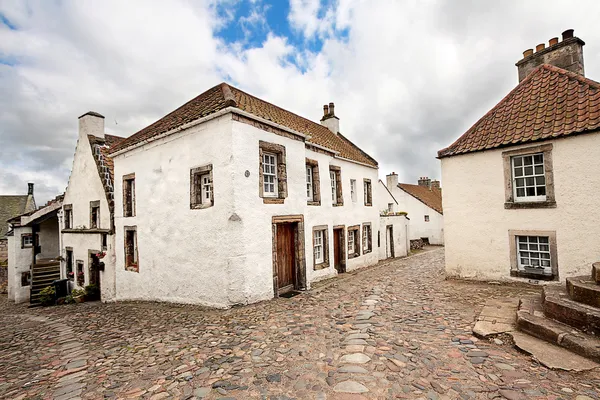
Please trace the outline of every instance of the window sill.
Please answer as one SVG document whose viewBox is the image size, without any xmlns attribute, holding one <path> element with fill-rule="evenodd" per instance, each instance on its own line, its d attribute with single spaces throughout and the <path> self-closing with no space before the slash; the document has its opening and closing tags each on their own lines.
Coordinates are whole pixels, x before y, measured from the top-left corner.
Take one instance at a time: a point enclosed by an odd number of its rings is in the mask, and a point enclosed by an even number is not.
<svg viewBox="0 0 600 400">
<path fill-rule="evenodd" d="M 368 207 L 371 207 L 372 205 L 372 203 L 365 203 L 364 205 Z"/>
<path fill-rule="evenodd" d="M 98 228 L 88 229 L 82 229 L 66 228 L 61 231 L 61 233 L 104 233 L 109 234 L 112 232 L 108 229 L 102 229 Z"/>
<path fill-rule="evenodd" d="M 132 266 L 126 266 L 125 269 L 126 271 L 139 273 L 139 266 L 134 267 Z"/>
<path fill-rule="evenodd" d="M 511 270 L 510 272 L 510 276 L 515 277 L 531 279 L 538 280 L 547 281 L 551 281 L 558 280 L 558 277 L 553 275 L 546 275 L 546 274 L 530 272 L 517 270 Z"/>
<path fill-rule="evenodd" d="M 355 253 L 354 254 L 350 254 L 348 255 L 348 259 L 352 259 L 357 257 L 361 254 Z"/>
<path fill-rule="evenodd" d="M 504 202 L 504 209 L 522 209 L 543 208 L 556 208 L 557 206 L 555 201 L 541 201 L 537 202 Z"/>
<path fill-rule="evenodd" d="M 190 209 L 204 209 L 209 208 L 213 206 L 213 203 L 208 203 L 210 204 L 190 204 Z"/>
<path fill-rule="evenodd" d="M 313 271 L 314 270 L 320 270 L 324 269 L 329 268 L 329 264 L 328 262 L 324 262 L 319 264 L 314 265 Z"/>
<path fill-rule="evenodd" d="M 331 205 L 334 207 L 339 207 L 343 206 L 343 203 L 335 203 Z"/>
<path fill-rule="evenodd" d="M 369 250 L 365 250 L 363 251 L 363 255 L 373 252 L 372 251 L 370 248 Z"/>
<path fill-rule="evenodd" d="M 307 205 L 310 206 L 320 206 L 321 204 L 321 202 L 319 201 L 307 201 Z"/>
<path fill-rule="evenodd" d="M 284 204 L 284 200 L 286 199 L 280 198 L 271 198 L 263 197 L 263 203 L 266 204 Z"/>
</svg>

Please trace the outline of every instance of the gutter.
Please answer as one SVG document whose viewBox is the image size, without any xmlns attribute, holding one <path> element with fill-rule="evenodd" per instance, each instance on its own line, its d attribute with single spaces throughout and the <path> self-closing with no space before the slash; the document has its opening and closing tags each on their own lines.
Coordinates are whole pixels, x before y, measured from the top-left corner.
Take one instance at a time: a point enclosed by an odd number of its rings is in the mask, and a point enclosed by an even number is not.
<svg viewBox="0 0 600 400">
<path fill-rule="evenodd" d="M 342 160 L 348 162 L 360 165 L 378 170 L 380 168 L 377 166 L 375 166 L 368 164 L 356 161 L 349 159 L 343 157 L 338 155 L 334 155 L 334 158 Z"/>
</svg>

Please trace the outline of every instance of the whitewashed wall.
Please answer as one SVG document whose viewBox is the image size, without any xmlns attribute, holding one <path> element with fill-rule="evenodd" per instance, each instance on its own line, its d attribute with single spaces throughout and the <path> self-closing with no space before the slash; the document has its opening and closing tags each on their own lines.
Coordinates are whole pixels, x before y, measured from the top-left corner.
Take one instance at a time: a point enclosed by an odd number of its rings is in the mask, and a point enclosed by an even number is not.
<svg viewBox="0 0 600 400">
<path fill-rule="evenodd" d="M 394 196 L 398 201 L 400 211 L 406 211 L 410 220 L 410 240 L 428 237 L 430 244 L 439 245 L 444 244 L 444 216 L 409 194 L 397 187 L 393 192 Z M 429 222 L 425 222 L 425 215 L 429 215 Z"/>
<path fill-rule="evenodd" d="M 380 245 L 378 249 L 379 255 L 379 259 L 387 259 L 387 242 L 388 238 L 386 229 L 390 224 L 393 229 L 394 257 L 404 257 L 408 255 L 408 251 L 410 247 L 408 236 L 409 234 L 409 221 L 404 215 L 391 215 L 389 216 L 381 216 L 379 224 L 380 238 Z"/>
<path fill-rule="evenodd" d="M 21 249 L 21 235 L 27 233 L 32 233 L 31 228 L 27 227 L 18 227 L 14 229 L 14 236 L 8 236 L 8 298 L 16 303 L 21 303 L 29 301 L 30 295 L 30 286 L 21 286 L 21 276 L 22 272 L 26 272 L 31 270 L 31 264 L 33 260 L 33 247 Z"/>
<path fill-rule="evenodd" d="M 57 258 L 60 254 L 59 232 L 58 219 L 56 218 L 50 218 L 40 224 L 40 230 L 38 234 L 39 244 L 41 248 L 41 252 L 36 257 L 37 260 L 48 258 Z"/>
<path fill-rule="evenodd" d="M 493 150 L 446 158 L 442 159 L 443 202 L 445 221 L 446 270 L 448 275 L 475 279 L 510 280 L 509 230 L 543 230 L 556 231 L 559 276 L 562 282 L 568 276 L 589 274 L 592 262 L 600 261 L 600 203 L 597 198 L 600 185 L 600 175 L 594 172 L 600 170 L 600 137 L 596 133 L 551 141 L 554 147 L 552 152 L 557 209 L 536 209 L 504 210 L 505 195 L 502 150 Z M 514 146 L 510 150 L 528 146 Z"/>
</svg>

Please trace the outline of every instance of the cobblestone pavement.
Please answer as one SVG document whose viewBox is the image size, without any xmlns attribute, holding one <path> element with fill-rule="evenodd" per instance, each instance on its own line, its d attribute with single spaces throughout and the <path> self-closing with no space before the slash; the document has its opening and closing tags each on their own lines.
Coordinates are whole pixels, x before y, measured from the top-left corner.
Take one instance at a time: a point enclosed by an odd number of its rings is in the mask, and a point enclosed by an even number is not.
<svg viewBox="0 0 600 400">
<path fill-rule="evenodd" d="M 600 399 L 600 371 L 574 373 L 548 370 L 517 351 L 508 343 L 480 341 L 472 337 L 470 331 L 477 313 L 488 298 L 531 292 L 533 288 L 443 281 L 443 250 L 439 249 L 381 265 L 319 284 L 311 291 L 289 299 L 284 298 L 228 310 L 207 310 L 200 307 L 147 303 L 88 303 L 39 309 L 29 309 L 9 304 L 5 296 L 0 298 L 0 397 L 10 399 L 100 399 L 104 398 L 183 399 L 383 399 L 406 398 L 441 399 Z"/>
</svg>

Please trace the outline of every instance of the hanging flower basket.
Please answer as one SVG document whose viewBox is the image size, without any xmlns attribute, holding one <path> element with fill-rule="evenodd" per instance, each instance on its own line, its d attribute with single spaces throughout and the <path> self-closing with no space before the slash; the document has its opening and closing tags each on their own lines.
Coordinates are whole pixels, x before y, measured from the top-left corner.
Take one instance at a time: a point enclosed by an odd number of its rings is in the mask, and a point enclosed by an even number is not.
<svg viewBox="0 0 600 400">
<path fill-rule="evenodd" d="M 101 259 L 105 257 L 106 253 L 107 252 L 98 252 L 100 253 L 96 253 L 95 256 L 99 259 Z"/>
</svg>

